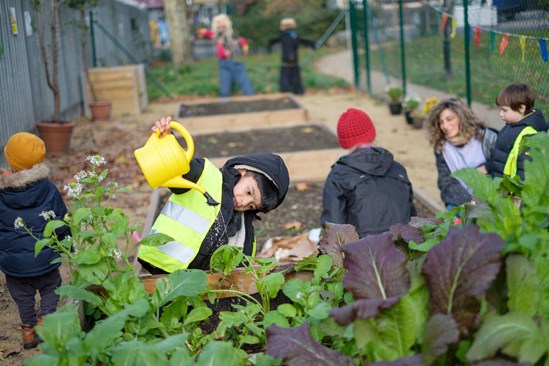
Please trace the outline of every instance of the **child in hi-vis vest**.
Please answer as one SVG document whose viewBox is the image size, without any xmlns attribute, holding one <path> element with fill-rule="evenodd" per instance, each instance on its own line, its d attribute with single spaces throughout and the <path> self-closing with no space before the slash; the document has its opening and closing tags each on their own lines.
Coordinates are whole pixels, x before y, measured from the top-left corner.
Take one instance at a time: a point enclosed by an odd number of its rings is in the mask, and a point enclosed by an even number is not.
<svg viewBox="0 0 549 366">
<path fill-rule="evenodd" d="M 499 112 L 501 119 L 505 122 L 505 126 L 500 130 L 491 159 L 486 166 L 488 173 L 493 177 L 501 177 L 505 175 L 512 177 L 518 175 L 524 180 L 524 170 L 523 163 L 528 154 L 527 150 L 520 152 L 520 142 L 524 136 L 531 135 L 540 132 L 546 132 L 549 126 L 540 110 L 534 109 L 534 105 L 536 94 L 527 84 L 515 83 L 507 86 L 499 93 L 496 99 L 496 104 L 499 108 Z"/>
</svg>

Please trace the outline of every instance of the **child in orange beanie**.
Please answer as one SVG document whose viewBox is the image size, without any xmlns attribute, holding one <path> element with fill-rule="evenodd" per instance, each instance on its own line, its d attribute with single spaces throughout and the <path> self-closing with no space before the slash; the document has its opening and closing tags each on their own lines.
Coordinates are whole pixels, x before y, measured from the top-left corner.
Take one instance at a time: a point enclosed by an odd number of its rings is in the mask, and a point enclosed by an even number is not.
<svg viewBox="0 0 549 366">
<path fill-rule="evenodd" d="M 55 291 L 61 285 L 61 278 L 59 270 L 60 262 L 52 263 L 60 255 L 50 248 L 45 248 L 35 257 L 35 238 L 42 238 L 43 230 L 50 219 L 62 219 L 68 211 L 58 188 L 48 179 L 49 169 L 45 163 L 46 151 L 44 142 L 34 134 L 23 132 L 12 135 L 4 147 L 4 157 L 14 172 L 0 174 L 0 249 L 0 269 L 5 275 L 8 290 L 18 307 L 23 335 L 23 347 L 27 349 L 36 347 L 39 341 L 34 328 L 44 315 L 55 312 L 59 298 Z M 70 234 L 69 230 L 65 227 L 56 234 L 61 239 Z M 40 293 L 40 309 L 37 314 L 35 307 L 36 292 Z M 28 234 L 27 229 L 31 231 L 33 235 Z"/>
<path fill-rule="evenodd" d="M 392 153 L 385 149 L 373 145 L 376 135 L 375 127 L 370 118 L 364 111 L 354 108 L 350 108 L 340 116 L 337 126 L 337 134 L 339 143 L 342 148 L 349 150 L 349 154 L 343 156 L 333 165 L 324 185 L 323 198 L 323 212 L 321 216 L 321 223 L 351 224 L 355 227 L 360 238 L 370 234 L 378 234 L 386 231 L 393 225 L 398 223 L 407 224 L 412 216 L 416 216 L 416 211 L 413 201 L 413 191 L 405 168 L 394 160 Z"/>
</svg>

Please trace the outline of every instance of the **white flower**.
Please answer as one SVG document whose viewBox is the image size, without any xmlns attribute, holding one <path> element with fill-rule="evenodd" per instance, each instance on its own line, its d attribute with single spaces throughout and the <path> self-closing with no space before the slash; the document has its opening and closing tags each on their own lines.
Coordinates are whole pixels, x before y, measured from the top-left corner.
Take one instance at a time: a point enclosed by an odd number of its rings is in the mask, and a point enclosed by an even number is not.
<svg viewBox="0 0 549 366">
<path fill-rule="evenodd" d="M 81 183 L 73 182 L 68 185 L 64 186 L 64 190 L 67 191 L 68 196 L 71 197 L 76 197 L 80 195 L 83 189 L 83 185 Z"/>
<path fill-rule="evenodd" d="M 85 171 L 81 171 L 74 176 L 74 177 L 77 182 L 80 182 L 87 177 L 87 173 Z"/>
<path fill-rule="evenodd" d="M 26 225 L 21 217 L 17 217 L 14 223 L 15 230 L 16 229 L 22 228 Z"/>
<path fill-rule="evenodd" d="M 45 221 L 46 220 L 47 221 L 56 217 L 55 212 L 52 210 L 48 210 L 50 211 L 44 211 L 39 214 L 39 216 L 43 217 Z"/>
<path fill-rule="evenodd" d="M 88 156 L 86 159 L 86 160 L 91 166 L 95 166 L 97 167 L 101 165 L 106 165 L 106 161 L 102 156 L 98 155 L 94 155 L 92 156 Z"/>
</svg>

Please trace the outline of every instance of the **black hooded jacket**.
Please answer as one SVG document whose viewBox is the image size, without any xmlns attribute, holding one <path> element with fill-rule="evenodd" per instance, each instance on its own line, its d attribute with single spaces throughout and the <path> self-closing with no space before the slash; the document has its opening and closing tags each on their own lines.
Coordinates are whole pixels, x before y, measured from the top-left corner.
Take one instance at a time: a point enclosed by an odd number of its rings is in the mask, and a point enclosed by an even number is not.
<svg viewBox="0 0 549 366">
<path fill-rule="evenodd" d="M 253 221 L 257 216 L 258 211 L 250 211 L 240 212 L 234 211 L 233 190 L 241 176 L 237 168 L 241 167 L 261 173 L 269 178 L 277 188 L 277 208 L 283 201 L 289 188 L 289 175 L 286 165 L 280 156 L 270 153 L 254 153 L 229 159 L 221 169 L 223 182 L 221 209 L 221 214 L 217 218 L 207 234 L 195 259 L 190 263 L 189 268 L 208 269 L 210 258 L 214 251 L 223 244 L 228 242 L 228 238 L 234 236 L 243 226 L 246 232 L 243 250 L 244 254 L 251 255 L 254 247 L 255 235 Z M 190 172 L 183 177 L 194 182 L 198 181 L 204 168 L 204 158 L 192 159 Z M 171 189 L 173 193 L 178 194 L 184 193 L 188 189 Z"/>
<path fill-rule="evenodd" d="M 393 159 L 393 155 L 389 151 L 379 147 L 355 149 L 351 154 L 342 157 L 333 165 L 325 183 L 323 197 L 323 212 L 321 216 L 321 225 L 327 222 L 341 224 L 353 224 L 361 238 L 371 234 L 378 234 L 386 231 L 393 225 L 398 223 L 407 224 L 411 217 L 416 215 L 416 210 L 413 204 L 413 190 L 404 167 Z"/>
<path fill-rule="evenodd" d="M 486 167 L 489 174 L 493 177 L 502 177 L 507 160 L 517 137 L 526 126 L 531 126 L 539 132 L 548 132 L 549 125 L 545 120 L 543 113 L 539 110 L 535 110 L 535 111 L 527 115 L 519 121 L 505 125 L 499 132 L 498 136 L 492 156 L 492 158 L 487 162 Z M 517 163 L 517 174 L 524 180 L 524 160 L 526 156 L 526 151 L 524 151 L 518 156 Z"/>
<path fill-rule="evenodd" d="M 41 238 L 44 228 L 48 221 L 40 214 L 44 212 L 53 211 L 56 219 L 62 219 L 66 213 L 67 209 L 60 193 L 54 184 L 48 180 L 49 168 L 44 164 L 38 164 L 29 169 L 20 171 L 6 176 L 0 174 L 0 270 L 8 275 L 16 277 L 32 277 L 45 274 L 59 267 L 60 263 L 52 264 L 51 262 L 59 257 L 55 251 L 46 247 L 35 257 L 35 246 L 36 240 L 26 232 L 24 228 L 16 228 L 14 224 L 18 217 L 22 218 L 28 228 L 32 230 L 34 236 Z M 71 233 L 66 225 L 57 232 L 60 240 Z"/>
<path fill-rule="evenodd" d="M 281 30 L 279 37 L 271 39 L 268 44 L 268 49 L 269 53 L 271 52 L 273 45 L 280 42 L 282 46 L 282 54 L 281 54 L 283 66 L 298 66 L 298 49 L 300 44 L 308 47 L 315 48 L 315 42 L 311 40 L 306 39 L 299 37 L 294 29 Z"/>
</svg>

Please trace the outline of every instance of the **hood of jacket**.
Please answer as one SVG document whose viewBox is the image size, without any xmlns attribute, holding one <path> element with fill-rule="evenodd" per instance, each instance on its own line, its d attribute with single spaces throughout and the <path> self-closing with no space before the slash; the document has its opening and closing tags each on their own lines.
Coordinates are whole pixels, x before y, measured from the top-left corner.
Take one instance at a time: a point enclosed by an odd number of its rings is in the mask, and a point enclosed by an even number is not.
<svg viewBox="0 0 549 366">
<path fill-rule="evenodd" d="M 0 191 L 3 191 L 0 197 L 3 203 L 9 207 L 16 209 L 27 207 L 35 207 L 37 203 L 41 202 L 49 189 L 49 186 L 42 184 L 37 184 L 41 181 L 47 179 L 50 171 L 48 166 L 43 162 L 34 166 L 30 169 L 19 171 L 9 175 L 0 175 Z"/>
<path fill-rule="evenodd" d="M 549 128 L 549 123 L 545 119 L 543 113 L 539 110 L 535 110 L 522 118 L 517 124 L 523 124 L 534 128 L 540 132 L 547 132 Z"/>
<path fill-rule="evenodd" d="M 392 165 L 394 160 L 392 153 L 387 150 L 380 147 L 373 147 L 369 148 L 360 148 L 355 150 L 351 153 L 340 158 L 335 164 L 343 165 L 363 173 L 375 176 L 384 176 L 388 172 Z"/>
<path fill-rule="evenodd" d="M 230 167 L 238 169 L 241 168 L 257 172 L 262 174 L 268 178 L 273 183 L 277 189 L 277 207 L 282 203 L 288 190 L 290 181 L 288 169 L 282 158 L 278 155 L 264 152 L 254 153 L 236 157 L 227 161 L 223 167 L 223 169 Z"/>
</svg>

